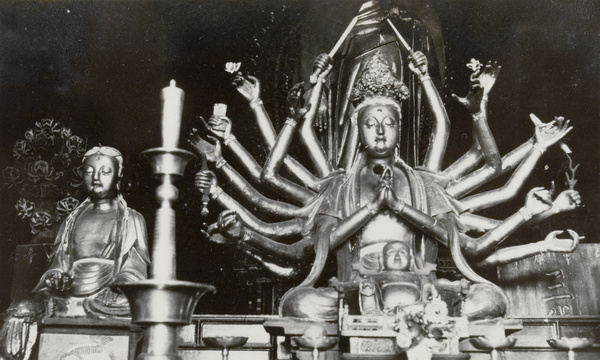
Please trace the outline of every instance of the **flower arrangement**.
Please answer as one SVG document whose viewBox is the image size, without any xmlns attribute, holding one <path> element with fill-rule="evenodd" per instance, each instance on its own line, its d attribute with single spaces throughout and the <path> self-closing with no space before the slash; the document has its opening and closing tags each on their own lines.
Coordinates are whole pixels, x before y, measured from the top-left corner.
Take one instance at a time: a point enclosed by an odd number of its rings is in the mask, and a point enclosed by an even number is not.
<svg viewBox="0 0 600 360">
<path fill-rule="evenodd" d="M 85 141 L 80 137 L 72 134 L 71 129 L 62 125 L 49 117 L 36 122 L 34 128 L 26 131 L 24 139 L 17 140 L 13 148 L 14 166 L 9 166 L 3 169 L 2 174 L 4 188 L 17 190 L 20 197 L 15 204 L 15 208 L 19 217 L 23 220 L 28 220 L 32 233 L 36 236 L 53 228 L 80 203 L 78 199 L 82 182 L 81 177 L 81 160 L 85 150 Z"/>
<path fill-rule="evenodd" d="M 435 293 L 433 299 L 430 301 L 398 308 L 396 314 L 396 321 L 394 329 L 397 333 L 396 340 L 398 347 L 406 350 L 408 359 L 430 359 L 433 353 L 436 353 L 440 347 L 439 339 L 457 336 L 455 333 L 457 330 L 455 322 L 448 317 L 448 309 L 446 303 Z"/>
</svg>

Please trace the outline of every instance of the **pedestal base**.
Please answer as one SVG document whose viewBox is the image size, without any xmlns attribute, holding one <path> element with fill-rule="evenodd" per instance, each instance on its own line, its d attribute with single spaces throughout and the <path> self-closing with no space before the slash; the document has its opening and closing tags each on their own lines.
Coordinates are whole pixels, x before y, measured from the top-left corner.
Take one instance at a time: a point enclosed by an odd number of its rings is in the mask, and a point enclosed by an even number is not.
<svg viewBox="0 0 600 360">
<path fill-rule="evenodd" d="M 37 360 L 50 360 L 71 358 L 76 359 L 120 359 L 135 360 L 137 346 L 143 335 L 142 329 L 136 326 L 132 326 L 129 320 L 107 320 L 84 318 L 50 318 L 40 325 L 40 332 L 38 344 Z"/>
</svg>

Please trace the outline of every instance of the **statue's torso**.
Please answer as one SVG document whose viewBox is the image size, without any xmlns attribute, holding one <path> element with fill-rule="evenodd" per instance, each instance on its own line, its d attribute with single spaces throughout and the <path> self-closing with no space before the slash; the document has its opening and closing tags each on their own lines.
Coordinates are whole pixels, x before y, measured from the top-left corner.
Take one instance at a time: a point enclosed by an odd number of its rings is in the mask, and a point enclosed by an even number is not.
<svg viewBox="0 0 600 360">
<path fill-rule="evenodd" d="M 74 260 L 89 258 L 99 258 L 108 256 L 111 249 L 107 247 L 112 246 L 112 233 L 114 232 L 117 219 L 117 212 L 115 208 L 105 211 L 100 211 L 91 207 L 83 211 L 78 218 L 74 227 L 72 239 L 72 254 Z"/>
<path fill-rule="evenodd" d="M 381 290 L 382 296 L 382 301 L 384 306 L 390 309 L 397 307 L 395 306 L 412 304 L 421 300 L 422 285 L 418 276 L 411 272 L 387 271 L 380 276 L 378 280 L 378 284 Z"/>
<path fill-rule="evenodd" d="M 370 275 L 382 271 L 381 254 L 384 246 L 391 241 L 410 242 L 411 248 L 415 231 L 412 227 L 390 211 L 384 211 L 377 214 L 358 232 L 353 240 L 354 267 L 360 275 Z M 370 203 L 378 194 L 378 186 L 381 175 L 373 173 L 365 166 L 360 172 L 357 188 L 359 193 L 360 205 Z M 411 194 L 411 187 L 405 173 L 399 167 L 394 167 L 393 182 L 393 188 L 397 197 L 408 205 L 412 205 Z"/>
</svg>

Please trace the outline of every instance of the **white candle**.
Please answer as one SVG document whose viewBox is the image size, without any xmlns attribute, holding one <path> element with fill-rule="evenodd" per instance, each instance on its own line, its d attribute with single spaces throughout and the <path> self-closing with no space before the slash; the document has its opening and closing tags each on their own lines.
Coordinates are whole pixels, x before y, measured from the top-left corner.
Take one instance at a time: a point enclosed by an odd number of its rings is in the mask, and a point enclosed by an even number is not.
<svg viewBox="0 0 600 360">
<path fill-rule="evenodd" d="M 184 91 L 176 86 L 176 81 L 171 79 L 170 86 L 163 88 L 161 94 L 161 99 L 163 103 L 162 114 L 162 146 L 166 148 L 178 148 L 184 95 Z"/>
</svg>

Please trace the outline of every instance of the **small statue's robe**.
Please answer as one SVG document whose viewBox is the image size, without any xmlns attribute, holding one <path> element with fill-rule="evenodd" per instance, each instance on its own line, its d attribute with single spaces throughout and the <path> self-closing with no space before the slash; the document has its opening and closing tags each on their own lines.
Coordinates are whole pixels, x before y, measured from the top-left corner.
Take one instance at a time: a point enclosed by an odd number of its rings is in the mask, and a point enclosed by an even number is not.
<svg viewBox="0 0 600 360">
<path fill-rule="evenodd" d="M 102 254 L 97 257 L 89 257 L 81 259 L 74 259 L 73 252 L 73 240 L 74 226 L 67 226 L 67 221 L 63 222 L 57 235 L 51 264 L 33 291 L 38 292 L 46 290 L 45 279 L 49 274 L 58 272 L 67 273 L 73 278 L 73 285 L 63 296 L 74 298 L 84 298 L 82 303 L 86 312 L 97 315 L 126 316 L 130 313 L 127 299 L 120 293 L 110 294 L 116 299 L 111 303 L 104 303 L 105 292 L 110 292 L 110 284 L 130 282 L 147 278 L 147 270 L 150 262 L 147 241 L 146 225 L 143 216 L 134 210 L 119 204 L 116 222 L 111 231 L 109 240 Z M 94 204 L 89 203 L 78 212 L 81 214 Z M 78 220 L 77 215 L 73 220 L 75 224 Z"/>
</svg>

